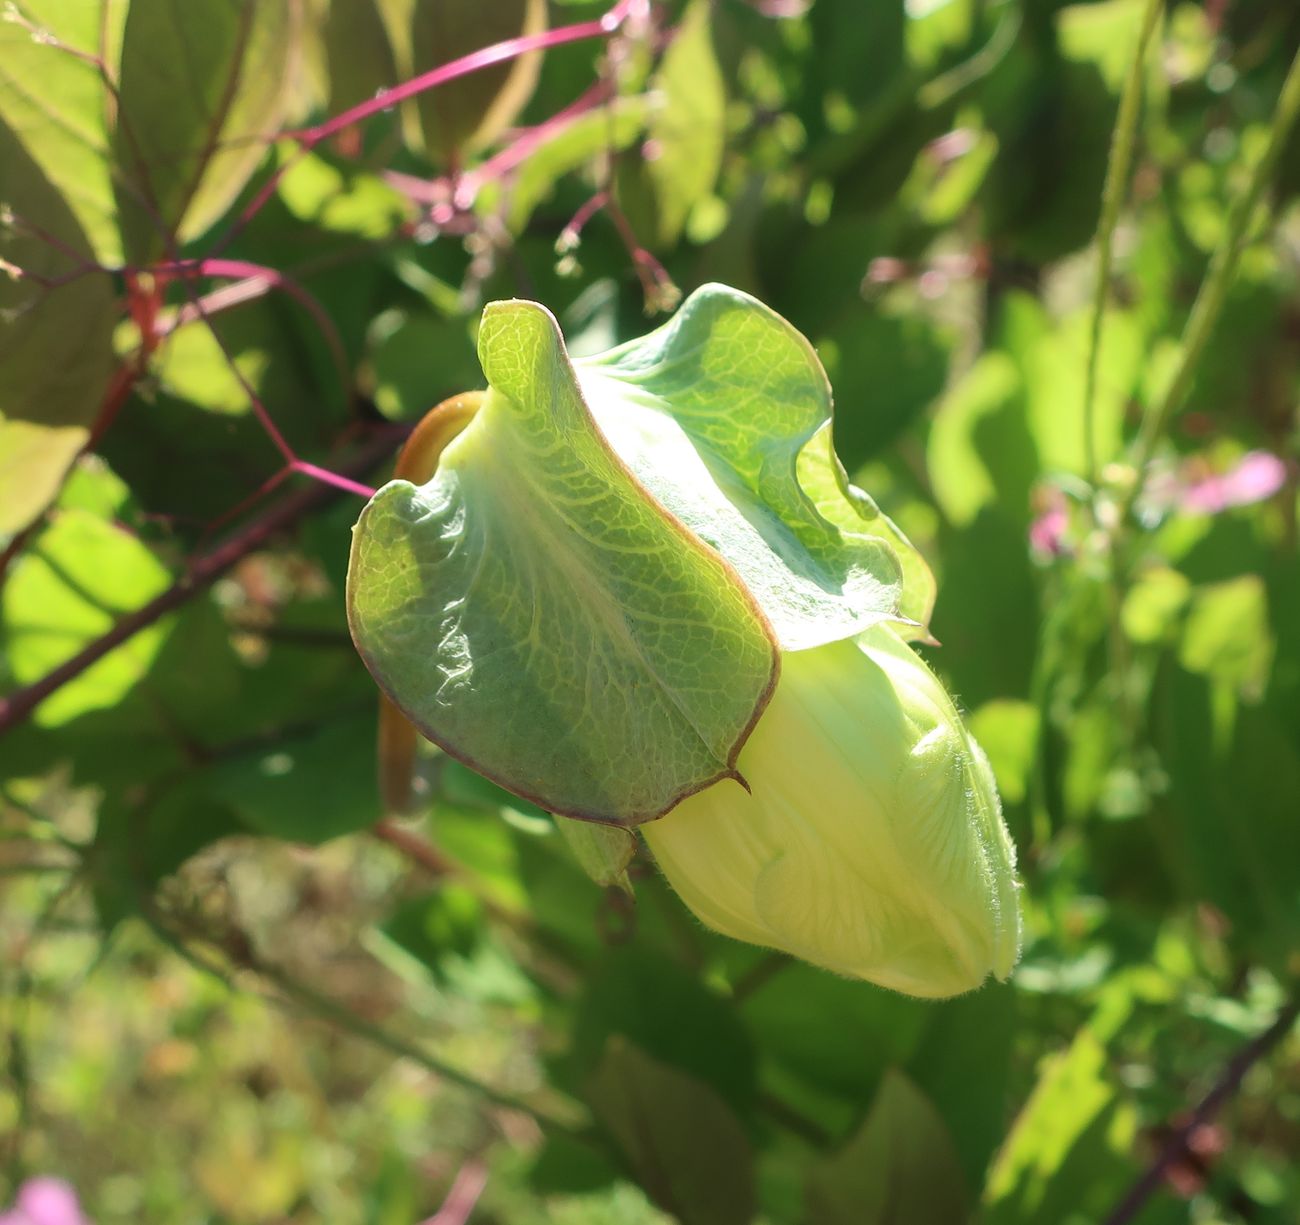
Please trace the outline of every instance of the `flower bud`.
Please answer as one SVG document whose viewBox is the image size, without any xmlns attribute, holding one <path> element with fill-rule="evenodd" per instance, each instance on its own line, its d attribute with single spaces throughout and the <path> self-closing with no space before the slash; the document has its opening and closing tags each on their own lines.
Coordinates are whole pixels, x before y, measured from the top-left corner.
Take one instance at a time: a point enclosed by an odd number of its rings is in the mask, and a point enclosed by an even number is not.
<svg viewBox="0 0 1300 1225">
<path fill-rule="evenodd" d="M 775 948 L 834 971 L 916 996 L 946 997 L 974 989 L 991 973 L 1003 980 L 1018 958 L 1020 927 L 1013 853 L 988 760 L 965 728 L 945 689 L 916 654 L 883 623 L 857 638 L 784 655 L 776 692 L 739 757 L 739 768 L 751 791 L 728 779 L 688 798 L 662 818 L 641 827 L 664 873 L 686 904 L 710 927 L 740 940 Z"/>
</svg>

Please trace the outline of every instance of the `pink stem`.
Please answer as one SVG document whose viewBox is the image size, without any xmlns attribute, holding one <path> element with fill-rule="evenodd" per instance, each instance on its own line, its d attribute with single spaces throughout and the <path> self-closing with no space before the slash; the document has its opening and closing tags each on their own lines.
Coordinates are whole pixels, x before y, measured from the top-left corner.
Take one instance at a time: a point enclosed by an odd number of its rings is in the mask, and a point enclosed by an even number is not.
<svg viewBox="0 0 1300 1225">
<path fill-rule="evenodd" d="M 269 200 L 285 173 L 303 156 L 322 141 L 339 131 L 414 96 L 460 77 L 532 52 L 583 40 L 611 35 L 632 15 L 641 15 L 649 12 L 649 0 L 620 0 L 599 19 L 561 27 L 496 43 L 458 58 L 381 93 L 376 97 L 346 110 L 317 126 L 290 134 L 299 141 L 299 149 L 280 165 L 212 248 L 213 253 L 223 250 Z"/>
<path fill-rule="evenodd" d="M 342 385 L 345 389 L 351 385 L 351 376 L 342 340 L 332 320 L 318 300 L 295 279 L 277 269 L 243 260 L 231 259 L 199 259 L 159 263 L 150 270 L 155 272 L 260 282 L 286 293 L 309 313 L 324 338 Z"/>
<path fill-rule="evenodd" d="M 376 492 L 375 488 L 363 484 L 306 461 L 295 459 L 289 463 L 289 470 L 305 475 L 330 486 L 356 494 L 367 499 L 372 498 Z"/>
<path fill-rule="evenodd" d="M 461 1167 L 443 1204 L 436 1214 L 425 1221 L 422 1225 L 465 1225 L 486 1185 L 487 1179 L 487 1168 L 481 1160 L 471 1160 Z"/>
<path fill-rule="evenodd" d="M 186 603 L 247 555 L 272 539 L 275 535 L 330 499 L 332 491 L 326 485 L 316 484 L 291 494 L 224 544 L 190 562 L 181 576 L 164 592 L 134 612 L 126 615 L 109 630 L 37 681 L 0 699 L 0 736 L 23 722 L 40 703 L 117 647 L 172 610 Z M 388 431 L 355 456 L 346 467 L 360 476 L 392 452 L 399 435 Z"/>
<path fill-rule="evenodd" d="M 502 178 L 529 157 L 534 151 L 559 135 L 584 114 L 608 101 L 611 96 L 611 89 L 607 82 L 600 82 L 589 89 L 573 102 L 543 122 L 522 132 L 504 148 L 463 176 L 454 193 L 454 202 L 459 209 L 466 209 L 472 206 L 474 198 L 482 184 Z"/>
<path fill-rule="evenodd" d="M 215 327 L 200 299 L 193 291 L 188 279 L 183 279 L 182 283 L 190 297 L 191 302 L 220 350 L 229 369 L 248 398 L 254 414 L 273 444 L 286 462 L 291 465 L 297 462 L 297 455 L 274 422 L 269 413 L 238 366 L 231 352 Z"/>
</svg>

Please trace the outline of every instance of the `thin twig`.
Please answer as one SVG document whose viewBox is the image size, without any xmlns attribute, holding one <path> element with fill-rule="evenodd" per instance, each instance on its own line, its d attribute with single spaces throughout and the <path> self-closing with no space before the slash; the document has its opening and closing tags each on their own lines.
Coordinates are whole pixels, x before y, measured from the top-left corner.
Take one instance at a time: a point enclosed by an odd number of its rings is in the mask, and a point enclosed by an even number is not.
<svg viewBox="0 0 1300 1225">
<path fill-rule="evenodd" d="M 1141 424 L 1133 463 L 1135 474 L 1121 502 L 1119 520 L 1122 525 L 1131 513 L 1143 487 L 1146 474 L 1158 444 L 1173 417 L 1181 409 L 1190 390 L 1197 365 L 1219 319 L 1249 235 L 1250 225 L 1269 185 L 1274 168 L 1300 112 L 1300 50 L 1297 50 L 1279 95 L 1270 127 L 1268 145 L 1252 170 L 1246 191 L 1230 207 L 1223 236 L 1213 255 L 1184 330 L 1179 364 L 1163 396 L 1148 407 Z"/>
<path fill-rule="evenodd" d="M 441 1207 L 434 1216 L 425 1221 L 422 1225 L 465 1225 L 487 1183 L 487 1167 L 481 1159 L 476 1158 L 468 1161 L 460 1168 Z"/>
<path fill-rule="evenodd" d="M 1088 480 L 1095 485 L 1097 477 L 1097 458 L 1095 432 L 1095 398 L 1101 334 L 1114 254 L 1113 240 L 1133 160 L 1147 51 L 1164 0 L 1148 0 L 1124 85 L 1109 153 L 1096 240 L 1098 259 L 1087 354 L 1084 396 L 1084 442 Z"/>
<path fill-rule="evenodd" d="M 282 178 L 300 159 L 332 135 L 377 113 L 390 109 L 407 99 L 456 79 L 527 54 L 578 41 L 612 36 L 631 18 L 643 14 L 649 7 L 648 0 L 619 0 L 599 19 L 556 28 L 495 43 L 449 62 L 380 93 L 375 97 L 349 108 L 321 124 L 299 132 L 285 134 L 298 140 L 298 149 L 282 162 L 212 247 L 209 256 L 219 255 L 261 209 L 275 192 Z"/>
<path fill-rule="evenodd" d="M 37 681 L 0 699 L 0 736 L 21 724 L 44 700 L 118 646 L 171 611 L 186 603 L 249 553 L 262 546 L 277 533 L 338 497 L 337 487 L 317 481 L 304 489 L 294 492 L 220 546 L 192 561 L 174 584 L 149 603 L 123 618 L 111 629 Z M 386 431 L 363 447 L 343 468 L 344 473 L 364 474 L 392 452 L 404 434 Z"/>
<path fill-rule="evenodd" d="M 435 877 L 441 877 L 458 871 L 458 865 L 447 858 L 429 842 L 413 832 L 406 829 L 390 819 L 386 818 L 377 822 L 370 831 L 375 838 L 388 844 Z"/>
<path fill-rule="evenodd" d="M 1104 1225 L 1126 1225 L 1135 1218 L 1148 1199 L 1164 1181 L 1169 1168 L 1187 1156 L 1191 1138 L 1198 1129 L 1208 1123 L 1237 1091 L 1249 1069 L 1288 1034 L 1300 1013 L 1300 996 L 1284 1007 L 1270 1026 L 1243 1046 L 1224 1068 L 1218 1079 L 1181 1126 L 1176 1129 L 1155 1159 L 1135 1182 L 1123 1199 L 1107 1219 Z"/>
</svg>

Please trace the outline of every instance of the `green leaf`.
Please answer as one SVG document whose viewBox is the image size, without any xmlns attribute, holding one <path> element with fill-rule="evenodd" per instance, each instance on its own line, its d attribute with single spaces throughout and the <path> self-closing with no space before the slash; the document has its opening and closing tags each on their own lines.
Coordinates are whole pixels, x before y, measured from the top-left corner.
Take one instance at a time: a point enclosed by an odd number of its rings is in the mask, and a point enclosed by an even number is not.
<svg viewBox="0 0 1300 1225">
<path fill-rule="evenodd" d="M 753 600 L 732 569 L 647 498 L 602 437 L 583 398 L 552 315 L 534 303 L 502 302 L 486 307 L 479 338 L 480 358 L 491 387 L 476 417 L 443 454 L 437 474 L 422 488 L 400 480 L 385 486 L 364 510 L 355 530 L 348 585 L 349 618 L 356 644 L 376 680 L 426 735 L 488 777 L 553 812 L 632 824 L 658 816 L 685 795 L 734 774 L 735 760 L 775 681 L 776 651 Z"/>
<path fill-rule="evenodd" d="M 726 90 L 713 48 L 711 29 L 712 6 L 705 0 L 693 0 L 681 21 L 651 86 L 661 92 L 665 103 L 654 112 L 648 129 L 654 156 L 647 159 L 647 170 L 656 195 L 658 238 L 665 246 L 675 243 L 693 207 L 711 195 L 721 167 L 725 136 Z"/>
<path fill-rule="evenodd" d="M 1035 473 L 1033 446 L 1025 430 L 1022 381 L 1014 363 L 1006 354 L 995 351 L 982 355 L 940 403 L 927 444 L 927 467 L 939 506 L 952 524 L 963 529 L 972 523 L 985 506 L 1005 501 L 1016 514 L 1027 517 L 1029 485 Z"/>
<path fill-rule="evenodd" d="M 8 660 L 14 679 L 20 684 L 33 683 L 113 627 L 118 620 L 164 590 L 171 580 L 167 570 L 137 538 L 82 511 L 65 511 L 53 519 L 15 563 L 0 600 Z M 88 711 L 110 707 L 121 701 L 147 671 L 168 632 L 165 623 L 154 623 L 114 649 L 43 702 L 32 717 L 42 727 L 56 727 Z"/>
<path fill-rule="evenodd" d="M 733 564 L 772 624 L 783 650 L 800 650 L 844 638 L 899 612 L 902 538 L 861 491 L 851 490 L 831 448 L 831 397 L 827 378 L 809 343 L 785 320 L 750 296 L 717 284 L 693 292 L 672 320 L 649 335 L 575 364 L 583 393 L 605 438 L 651 495 L 693 533 Z"/>
<path fill-rule="evenodd" d="M 969 718 L 971 732 L 986 754 L 993 769 L 1000 793 L 1007 804 L 1017 804 L 1025 798 L 1030 774 L 1033 767 L 1039 732 L 1039 709 L 1031 702 L 1015 699 L 995 699 L 980 706 Z"/>
<path fill-rule="evenodd" d="M 163 252 L 172 238 L 187 239 L 203 232 L 226 210 L 257 167 L 277 133 L 296 78 L 299 6 L 290 0 L 216 0 L 196 6 L 181 0 L 134 0 L 127 15 L 121 55 L 118 119 L 112 142 L 118 173 L 115 181 L 124 249 L 132 262 L 143 263 Z"/>
<path fill-rule="evenodd" d="M 1106 1052 L 1090 1028 L 1081 1030 L 1069 1049 L 1044 1060 L 1035 1089 L 1018 1116 L 992 1168 L 984 1192 L 985 1221 L 990 1225 L 1078 1225 L 1103 1219 L 1132 1175 L 1131 1153 L 1136 1129 L 1132 1109 L 1118 1105 L 1114 1088 L 1106 1078 Z"/>
<path fill-rule="evenodd" d="M 21 21 L 0 20 L 0 123 L 7 125 L 53 193 L 61 197 L 60 212 L 70 212 L 95 259 L 107 265 L 119 264 L 122 256 L 114 198 L 108 122 L 111 101 L 93 56 L 116 65 L 128 0 L 68 4 L 63 0 L 23 0 L 15 6 Z M 0 201 L 26 212 L 14 198 L 15 177 L 7 161 L 0 163 Z M 31 210 L 32 219 L 48 230 L 47 213 Z"/>
<path fill-rule="evenodd" d="M 522 234 L 537 207 L 550 197 L 560 179 L 584 166 L 598 156 L 628 148 L 644 129 L 650 109 L 645 96 L 617 97 L 599 109 L 579 115 L 530 154 L 514 172 L 504 188 L 495 181 L 485 183 L 476 198 L 476 207 L 481 212 L 498 208 L 503 200 L 507 225 L 513 234 Z"/>
<path fill-rule="evenodd" d="M 41 284 L 76 274 L 76 260 L 52 244 L 58 242 L 87 262 L 94 257 L 75 215 L 37 162 L 4 122 L 0 124 L 0 545 L 27 526 L 54 498 L 69 466 L 85 444 L 102 403 L 112 367 L 113 290 L 108 275 L 91 272 L 58 285 Z M 39 226 L 48 238 L 25 228 L 25 220 Z M 21 276 L 9 275 L 6 265 L 23 271 Z M 8 50 L 0 41 L 0 62 Z"/>
<path fill-rule="evenodd" d="M 815 1167 L 808 1180 L 806 1220 L 817 1225 L 909 1225 L 920 1221 L 932 1225 L 965 1225 L 969 1192 L 947 1127 L 931 1101 L 899 1070 L 889 1070 L 859 1131 L 839 1153 Z"/>
<path fill-rule="evenodd" d="M 457 165 L 462 154 L 489 142 L 511 122 L 534 90 L 540 65 L 541 52 L 535 52 L 479 70 L 418 95 L 416 101 L 427 150 L 432 159 L 443 165 Z M 540 32 L 547 26 L 545 0 L 494 0 L 486 5 L 479 0 L 414 0 L 411 24 L 412 74 L 418 74 L 498 42 Z"/>
<path fill-rule="evenodd" d="M 353 170 L 345 172 L 317 154 L 295 157 L 292 152 L 284 152 L 281 163 L 288 162 L 288 168 L 277 185 L 277 193 L 291 214 L 300 221 L 330 232 L 366 239 L 383 239 L 392 236 L 410 211 L 407 201 L 393 188 L 376 175 Z"/>
<path fill-rule="evenodd" d="M 375 779 L 377 775 L 373 713 L 367 712 L 349 717 L 334 717 L 302 735 L 287 737 L 264 748 L 211 768 L 203 786 L 206 793 L 225 802 L 248 828 L 280 838 L 312 845 L 366 828 L 376 822 L 380 815 Z"/>
<path fill-rule="evenodd" d="M 632 890 L 626 871 L 636 851 L 636 838 L 626 829 L 570 819 L 565 817 L 556 817 L 557 827 L 581 868 L 594 882 L 602 886 L 617 886 L 631 896 Z"/>
<path fill-rule="evenodd" d="M 750 1225 L 755 1212 L 753 1157 L 748 1140 L 735 1116 L 712 1089 L 673 1067 L 658 1062 L 619 1036 L 609 1040 L 601 1063 L 591 1081 L 587 1096 L 594 1111 L 611 1133 L 635 1176 L 652 1199 L 684 1225 Z"/>
<path fill-rule="evenodd" d="M 1248 697 L 1259 698 L 1268 679 L 1274 653 L 1274 640 L 1269 626 L 1267 592 L 1259 575 L 1251 574 L 1199 588 L 1193 593 L 1180 648 L 1180 661 L 1189 671 L 1211 677 Z"/>
<path fill-rule="evenodd" d="M 755 1096 L 755 1053 L 746 1029 L 730 1002 L 712 991 L 678 963 L 636 946 L 609 953 L 590 975 L 572 1024 L 572 1065 L 578 1082 L 597 1069 L 612 1035 L 624 1037 L 649 1056 L 700 1080 L 738 1111 L 748 1111 Z"/>
<path fill-rule="evenodd" d="M 935 1006 L 860 982 L 846 980 L 801 962 L 792 962 L 745 999 L 740 1009 L 764 1056 L 821 1091 L 861 1103 L 874 1091 L 888 1066 L 912 1058 Z M 833 1027 L 811 1026 L 809 1016 L 835 1016 Z"/>
</svg>

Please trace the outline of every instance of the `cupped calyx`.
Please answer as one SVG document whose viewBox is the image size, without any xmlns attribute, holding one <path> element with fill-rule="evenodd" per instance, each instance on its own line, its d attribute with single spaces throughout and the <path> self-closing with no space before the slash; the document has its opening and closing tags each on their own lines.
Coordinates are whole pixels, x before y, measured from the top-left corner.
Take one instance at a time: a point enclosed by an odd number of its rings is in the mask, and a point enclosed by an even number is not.
<svg viewBox="0 0 1300 1225">
<path fill-rule="evenodd" d="M 670 883 L 708 926 L 918 996 L 949 996 L 1011 971 L 1020 943 L 1013 856 L 989 766 L 942 687 L 905 641 L 924 634 L 935 592 L 928 567 L 893 523 L 848 482 L 831 448 L 831 390 L 811 345 L 784 320 L 747 294 L 712 284 L 694 292 L 664 327 L 594 358 L 570 359 L 553 316 L 538 304 L 511 300 L 486 307 L 478 341 L 489 389 L 426 483 L 393 480 L 374 496 L 355 526 L 346 597 L 354 642 L 381 689 L 423 734 L 503 787 L 561 816 L 642 830 Z"/>
</svg>

